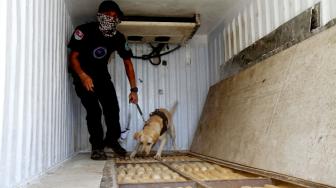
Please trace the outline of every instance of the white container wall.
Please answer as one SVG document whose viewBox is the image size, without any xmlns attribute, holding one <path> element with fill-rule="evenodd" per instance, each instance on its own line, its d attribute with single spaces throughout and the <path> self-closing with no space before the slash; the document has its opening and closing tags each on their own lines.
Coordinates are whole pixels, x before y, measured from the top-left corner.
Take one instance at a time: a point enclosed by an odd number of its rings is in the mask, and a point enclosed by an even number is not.
<svg viewBox="0 0 336 188">
<path fill-rule="evenodd" d="M 6 51 L 7 53 L 6 46 L 6 28 L 5 26 L 7 22 L 7 2 L 5 1 L 0 1 L 0 41 L 2 41 L 0 44 L 0 92 L 0 136 L 2 135 L 3 129 L 3 108 L 4 98 L 5 78 L 5 72 L 6 64 L 4 63 L 6 59 Z M 2 151 L 2 139 L 0 139 L 0 151 Z M 2 164 L 0 167 L 0 173 L 2 170 Z"/>
<path fill-rule="evenodd" d="M 321 0 L 322 4 L 322 20 L 323 24 L 325 24 L 331 20 L 335 18 L 336 18 L 336 1 L 334 0 Z"/>
<path fill-rule="evenodd" d="M 224 39 L 223 35 L 219 34 L 223 31 L 223 24 L 222 24 L 212 32 L 208 37 L 208 47 L 209 61 L 210 81 L 211 85 L 212 85 L 218 82 L 220 78 L 220 67 L 224 62 L 224 54 L 225 56 L 224 50 L 228 50 L 224 47 Z"/>
<path fill-rule="evenodd" d="M 315 4 L 321 1 L 321 20 L 323 25 L 332 19 L 336 17 L 336 2 L 333 0 L 253 0 L 250 4 L 246 4 L 236 16 L 233 20 L 228 20 L 223 23 L 210 34 L 208 39 L 209 45 L 210 72 L 212 85 L 220 79 L 219 73 L 221 65 L 238 53 L 259 39 L 265 36 L 284 23 L 288 21 Z"/>
<path fill-rule="evenodd" d="M 176 100 L 178 103 L 177 110 L 174 116 L 174 120 L 177 134 L 177 142 L 179 149 L 187 150 L 191 144 L 206 97 L 210 83 L 209 84 L 207 45 L 206 36 L 197 36 L 191 40 L 189 44 L 166 56 L 161 59 L 167 61 L 167 66 L 160 65 L 156 66 L 151 65 L 148 61 L 137 60 L 133 59 L 133 64 L 135 69 L 137 81 L 139 89 L 139 104 L 143 111 L 145 118 L 148 118 L 149 113 L 160 107 L 170 108 Z M 117 93 L 120 109 L 120 120 L 122 129 L 124 129 L 127 123 L 129 112 L 131 117 L 130 132 L 127 140 L 124 145 L 128 151 L 133 150 L 136 143 L 133 139 L 133 134 L 144 127 L 141 117 L 137 111 L 136 106 L 128 103 L 129 85 L 122 60 L 116 53 L 110 63 L 110 71 Z M 88 135 L 85 118 L 85 111 L 83 110 L 80 145 L 80 150 L 90 150 L 90 145 L 88 141 Z M 131 45 L 134 55 L 138 55 L 148 54 L 152 50 L 146 45 Z M 166 149 L 170 149 L 170 144 Z"/>
<path fill-rule="evenodd" d="M 44 173 L 51 168 L 75 154 L 75 137 L 79 122 L 77 115 L 79 111 L 79 103 L 74 94 L 67 70 L 67 50 L 66 45 L 72 30 L 72 24 L 63 0 L 46 1 L 42 0 L 1 0 L 0 5 L 0 25 L 5 27 L 1 30 L 0 59 L 0 114 L 4 116 L 0 118 L 0 134 L 1 141 L 0 168 L 0 187 L 12 187 L 20 185 Z"/>
</svg>

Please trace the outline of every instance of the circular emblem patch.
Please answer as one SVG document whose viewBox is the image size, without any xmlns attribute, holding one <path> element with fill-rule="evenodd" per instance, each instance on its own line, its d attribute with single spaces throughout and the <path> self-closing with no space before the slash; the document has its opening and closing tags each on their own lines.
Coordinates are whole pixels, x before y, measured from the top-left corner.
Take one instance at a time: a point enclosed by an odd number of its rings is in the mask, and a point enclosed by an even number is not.
<svg viewBox="0 0 336 188">
<path fill-rule="evenodd" d="M 98 48 L 94 49 L 93 54 L 94 58 L 99 59 L 101 59 L 105 57 L 107 53 L 107 49 L 103 47 L 96 47 Z"/>
<path fill-rule="evenodd" d="M 77 29 L 74 34 L 75 39 L 78 40 L 82 40 L 84 36 L 84 34 L 81 30 Z"/>
</svg>

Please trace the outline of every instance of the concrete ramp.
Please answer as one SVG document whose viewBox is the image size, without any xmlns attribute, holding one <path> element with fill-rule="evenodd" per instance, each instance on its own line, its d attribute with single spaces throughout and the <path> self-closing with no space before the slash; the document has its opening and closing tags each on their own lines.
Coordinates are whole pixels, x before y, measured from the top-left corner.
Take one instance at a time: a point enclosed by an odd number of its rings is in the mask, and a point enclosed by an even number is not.
<svg viewBox="0 0 336 188">
<path fill-rule="evenodd" d="M 211 87 L 207 99 L 191 149 L 192 152 L 224 160 L 274 172 L 332 186 L 336 186 L 336 44 L 336 28 L 335 26 L 267 59 Z"/>
</svg>

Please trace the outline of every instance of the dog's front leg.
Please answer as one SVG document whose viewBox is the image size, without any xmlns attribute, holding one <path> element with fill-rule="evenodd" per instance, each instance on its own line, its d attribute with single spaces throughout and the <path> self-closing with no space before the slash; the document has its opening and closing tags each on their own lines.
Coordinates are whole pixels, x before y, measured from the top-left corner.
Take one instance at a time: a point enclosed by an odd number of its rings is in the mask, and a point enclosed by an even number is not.
<svg viewBox="0 0 336 188">
<path fill-rule="evenodd" d="M 139 151 L 140 143 L 137 143 L 135 150 L 131 153 L 130 158 L 130 159 L 134 159 L 135 155 L 136 156 L 138 149 Z"/>
<path fill-rule="evenodd" d="M 164 146 L 165 146 L 167 138 L 167 135 L 164 136 L 164 138 L 163 136 L 158 150 L 155 156 L 154 157 L 155 159 L 160 160 L 161 158 L 161 154 Z"/>
</svg>

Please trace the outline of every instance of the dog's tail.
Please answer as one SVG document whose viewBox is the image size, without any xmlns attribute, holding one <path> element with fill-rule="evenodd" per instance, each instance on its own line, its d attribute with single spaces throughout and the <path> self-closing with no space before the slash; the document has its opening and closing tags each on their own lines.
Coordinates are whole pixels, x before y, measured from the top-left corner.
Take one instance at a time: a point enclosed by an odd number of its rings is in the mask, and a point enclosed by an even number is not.
<svg viewBox="0 0 336 188">
<path fill-rule="evenodd" d="M 179 102 L 175 101 L 174 105 L 171 107 L 169 111 L 172 115 L 173 116 L 176 111 L 178 103 Z"/>
</svg>

